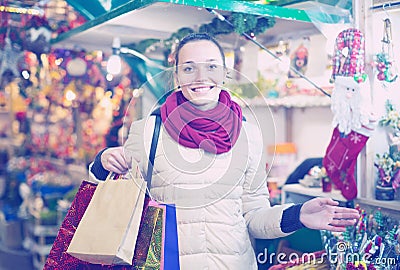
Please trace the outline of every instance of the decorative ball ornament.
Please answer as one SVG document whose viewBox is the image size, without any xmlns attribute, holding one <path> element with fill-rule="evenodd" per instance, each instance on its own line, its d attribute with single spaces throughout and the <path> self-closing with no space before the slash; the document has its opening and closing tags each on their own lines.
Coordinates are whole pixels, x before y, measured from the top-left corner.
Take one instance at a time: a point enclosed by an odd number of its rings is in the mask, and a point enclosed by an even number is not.
<svg viewBox="0 0 400 270">
<path fill-rule="evenodd" d="M 398 75 L 397 74 L 393 74 L 392 69 L 392 61 L 390 61 L 388 55 L 384 53 L 378 53 L 376 56 L 376 67 L 378 72 L 377 75 L 377 79 L 381 81 L 392 82 L 393 82 L 397 79 Z"/>
<path fill-rule="evenodd" d="M 382 43 L 382 51 L 376 55 L 376 67 L 378 72 L 377 75 L 377 79 L 381 81 L 389 82 L 389 83 L 393 82 L 397 79 L 398 75 L 396 73 L 397 71 L 394 64 L 393 45 L 392 41 L 392 37 L 391 22 L 389 18 L 384 19 L 384 26 L 383 37 L 381 41 Z"/>
<path fill-rule="evenodd" d="M 83 59 L 78 57 L 68 61 L 68 63 L 66 65 L 66 70 L 68 74 L 69 75 L 73 77 L 79 77 L 84 76 L 87 70 L 87 62 Z"/>
</svg>

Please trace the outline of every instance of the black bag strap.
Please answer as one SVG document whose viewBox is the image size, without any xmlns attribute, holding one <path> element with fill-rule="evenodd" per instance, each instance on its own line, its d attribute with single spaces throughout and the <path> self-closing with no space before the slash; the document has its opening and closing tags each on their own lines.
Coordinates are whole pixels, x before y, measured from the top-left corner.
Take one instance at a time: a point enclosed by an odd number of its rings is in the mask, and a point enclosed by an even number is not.
<svg viewBox="0 0 400 270">
<path fill-rule="evenodd" d="M 152 178 L 152 174 L 154 165 L 154 161 L 157 147 L 160 130 L 161 124 L 161 116 L 160 109 L 157 109 L 150 114 L 156 116 L 155 124 L 151 144 L 149 156 L 149 159 L 147 171 L 147 175 L 146 179 L 148 191 L 150 191 Z"/>
<path fill-rule="evenodd" d="M 147 171 L 147 175 L 146 179 L 148 191 L 150 191 L 152 178 L 152 175 L 154 164 L 155 155 L 157 147 L 160 130 L 161 124 L 161 115 L 160 108 L 156 108 L 151 114 L 151 115 L 156 117 L 156 118 L 153 135 L 150 149 L 148 166 Z M 246 119 L 243 115 L 243 121 L 246 121 Z"/>
</svg>

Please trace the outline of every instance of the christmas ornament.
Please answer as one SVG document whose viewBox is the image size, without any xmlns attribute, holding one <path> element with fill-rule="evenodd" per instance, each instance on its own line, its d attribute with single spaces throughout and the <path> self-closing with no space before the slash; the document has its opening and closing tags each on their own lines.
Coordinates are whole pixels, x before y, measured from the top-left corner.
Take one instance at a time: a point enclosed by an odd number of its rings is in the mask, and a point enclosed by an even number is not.
<svg viewBox="0 0 400 270">
<path fill-rule="evenodd" d="M 373 113 L 370 94 L 371 89 L 364 71 L 364 38 L 362 33 L 358 29 L 351 28 L 341 32 L 336 39 L 332 76 L 334 80 L 334 88 L 331 98 L 332 103 L 331 108 L 334 115 L 332 124 L 334 128 L 331 140 L 327 148 L 323 161 L 323 166 L 327 169 L 327 174 L 336 186 L 340 189 L 343 196 L 348 200 L 354 199 L 357 195 L 357 187 L 355 179 L 355 166 L 358 155 L 365 145 L 370 136 L 374 130 L 377 122 Z"/>
<path fill-rule="evenodd" d="M 52 33 L 52 30 L 47 20 L 43 17 L 33 16 L 28 22 L 25 26 L 25 39 L 24 48 L 27 50 L 39 55 L 43 53 L 47 53 L 50 51 L 51 47 L 50 41 Z"/>
<path fill-rule="evenodd" d="M 291 56 L 291 66 L 298 72 L 304 75 L 307 69 L 308 57 L 308 50 L 302 43 L 294 52 Z M 294 78 L 299 77 L 299 75 L 291 70 L 289 72 L 289 78 Z"/>
<path fill-rule="evenodd" d="M 335 88 L 332 94 L 332 110 L 334 114 L 333 123 L 335 127 L 323 161 L 323 165 L 326 169 L 329 177 L 342 192 L 342 194 L 346 199 L 350 200 L 355 198 L 357 194 L 357 188 L 354 173 L 354 169 L 358 155 L 365 145 L 370 136 L 374 130 L 376 122 L 369 103 L 369 98 L 362 98 L 370 89 L 360 89 L 361 84 L 355 82 L 352 77 L 336 77 Z"/>
<path fill-rule="evenodd" d="M 356 161 L 358 155 L 365 145 L 369 137 L 359 133 L 352 131 L 346 136 L 342 136 L 337 126 L 333 132 L 333 134 L 323 159 L 323 165 L 326 169 L 329 177 L 347 200 L 353 200 L 357 195 L 357 185 L 354 177 Z"/>
<path fill-rule="evenodd" d="M 377 75 L 377 79 L 381 81 L 389 82 L 389 83 L 393 82 L 397 79 L 398 75 L 393 71 L 395 70 L 394 65 L 393 48 L 392 39 L 391 22 L 389 18 L 384 20 L 384 27 L 382 43 L 382 51 L 376 55 L 376 67 L 378 72 Z"/>
<path fill-rule="evenodd" d="M 364 70 L 365 66 L 365 39 L 363 34 L 359 30 L 354 28 L 351 28 L 340 32 L 336 39 L 334 51 L 333 60 L 332 80 L 334 81 L 337 76 L 352 76 L 356 78 L 357 82 L 362 82 L 365 78 L 365 74 Z"/>
<path fill-rule="evenodd" d="M 78 77 L 82 76 L 86 73 L 87 69 L 87 64 L 85 60 L 79 57 L 76 57 L 67 62 L 66 67 L 67 74 L 73 77 Z"/>
<path fill-rule="evenodd" d="M 349 134 L 351 130 L 356 130 L 367 125 L 372 121 L 376 121 L 373 115 L 370 93 L 370 86 L 368 81 L 357 83 L 352 77 L 336 76 L 334 87 L 331 97 L 331 108 L 334 115 L 332 124 L 334 127 L 338 126 L 340 132 L 345 135 Z"/>
<path fill-rule="evenodd" d="M 355 208 L 359 211 L 360 217 L 355 225 L 346 227 L 346 231 L 342 233 L 338 234 L 326 231 L 321 231 L 322 240 L 326 250 L 328 258 L 332 258 L 330 261 L 331 265 L 331 269 L 351 269 L 356 270 L 360 269 L 369 270 L 377 269 L 382 270 L 398 270 L 400 256 L 395 247 L 399 247 L 397 240 L 399 229 L 399 221 L 395 218 L 387 215 L 379 209 L 373 213 L 368 213 L 358 205 Z"/>
</svg>

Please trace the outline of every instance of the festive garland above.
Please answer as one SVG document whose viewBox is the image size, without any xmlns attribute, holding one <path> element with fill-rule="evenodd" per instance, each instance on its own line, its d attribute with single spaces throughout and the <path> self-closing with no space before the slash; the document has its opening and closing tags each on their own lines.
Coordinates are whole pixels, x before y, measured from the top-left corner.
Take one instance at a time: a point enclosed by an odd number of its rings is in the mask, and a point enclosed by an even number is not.
<svg viewBox="0 0 400 270">
<path fill-rule="evenodd" d="M 271 17 L 263 17 L 241 13 L 231 13 L 230 15 L 225 18 L 233 24 L 231 25 L 225 21 L 218 20 L 218 18 L 214 18 L 210 23 L 201 25 L 199 28 L 198 32 L 205 32 L 211 35 L 215 36 L 223 34 L 229 34 L 234 32 L 239 34 L 246 33 L 251 36 L 255 36 L 262 33 L 269 28 L 273 27 L 275 24 L 275 19 Z M 149 39 L 143 40 L 139 43 L 129 44 L 126 46 L 142 53 L 157 46 L 164 48 L 170 51 L 174 44 L 189 33 L 195 32 L 192 28 L 184 27 L 171 35 L 171 37 L 165 40 L 155 39 Z"/>
</svg>

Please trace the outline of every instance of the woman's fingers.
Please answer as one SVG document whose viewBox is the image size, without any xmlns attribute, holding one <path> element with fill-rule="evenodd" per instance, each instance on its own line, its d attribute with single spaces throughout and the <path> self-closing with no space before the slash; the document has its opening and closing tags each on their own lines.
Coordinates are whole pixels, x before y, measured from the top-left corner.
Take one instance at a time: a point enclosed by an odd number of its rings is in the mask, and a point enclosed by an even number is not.
<svg viewBox="0 0 400 270">
<path fill-rule="evenodd" d="M 122 147 L 116 147 L 114 148 L 110 148 L 103 152 L 102 156 L 101 157 L 102 164 L 104 168 L 110 171 L 121 174 L 122 173 L 126 173 L 129 168 L 129 163 L 127 162 L 125 158 L 125 154 Z"/>
<path fill-rule="evenodd" d="M 328 230 L 334 232 L 344 232 L 346 231 L 346 227 L 335 226 L 331 225 L 328 225 L 324 228 L 322 229 Z"/>
<path fill-rule="evenodd" d="M 116 164 L 114 164 L 121 167 L 121 169 L 123 168 L 128 169 L 128 163 L 127 163 L 124 155 L 123 155 L 117 154 L 119 155 L 115 155 L 114 157 Z"/>
<path fill-rule="evenodd" d="M 351 226 L 355 224 L 356 220 L 352 219 L 333 219 L 329 224 L 336 227 L 342 227 Z"/>
<path fill-rule="evenodd" d="M 359 216 L 358 212 L 347 211 L 345 212 L 336 212 L 334 213 L 334 217 L 337 219 L 355 219 L 359 218 Z"/>
<path fill-rule="evenodd" d="M 339 202 L 332 200 L 334 199 L 323 197 L 325 198 L 319 198 L 321 206 L 322 205 L 326 205 L 335 206 L 339 205 Z"/>
<path fill-rule="evenodd" d="M 120 173 L 128 170 L 128 168 L 125 161 L 118 160 L 112 159 L 109 162 L 110 170 L 111 168 L 116 169 L 120 172 L 117 173 Z"/>
<path fill-rule="evenodd" d="M 117 166 L 110 164 L 108 168 L 108 170 L 114 172 L 118 174 L 124 174 L 128 171 L 120 166 Z"/>
</svg>

